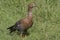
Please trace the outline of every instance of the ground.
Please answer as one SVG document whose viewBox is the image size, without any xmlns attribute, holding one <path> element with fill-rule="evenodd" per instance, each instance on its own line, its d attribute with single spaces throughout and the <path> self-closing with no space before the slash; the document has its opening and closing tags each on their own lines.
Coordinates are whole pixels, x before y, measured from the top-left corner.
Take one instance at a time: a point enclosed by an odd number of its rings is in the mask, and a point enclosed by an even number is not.
<svg viewBox="0 0 60 40">
<path fill-rule="evenodd" d="M 0 40 L 60 40 L 60 0 L 0 0 Z M 14 24 L 16 24 L 14 23 L 21 19 L 26 17 L 26 16 L 28 12 L 26 11 L 28 11 L 27 8 L 28 6 L 27 5 L 32 2 L 35 2 L 37 6 L 35 9 L 34 7 L 32 13 L 33 11 L 33 18 L 34 22 L 33 26 L 27 31 L 31 34 L 30 35 L 25 37 L 26 38 L 21 38 L 21 36 L 16 34 L 18 33 L 16 32 L 12 33 L 12 35 L 10 35 L 8 30 L 6 29 L 9 27 L 13 25 Z"/>
</svg>

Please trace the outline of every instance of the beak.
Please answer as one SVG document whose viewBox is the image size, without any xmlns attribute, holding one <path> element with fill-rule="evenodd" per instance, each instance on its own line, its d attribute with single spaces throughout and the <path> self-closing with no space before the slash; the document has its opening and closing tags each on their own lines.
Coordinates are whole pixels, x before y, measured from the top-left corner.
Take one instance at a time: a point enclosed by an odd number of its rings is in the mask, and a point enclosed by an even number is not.
<svg viewBox="0 0 60 40">
<path fill-rule="evenodd" d="M 37 9 L 39 9 L 38 5 L 33 6 Z"/>
<path fill-rule="evenodd" d="M 37 7 L 37 4 L 35 3 L 34 7 Z"/>
<path fill-rule="evenodd" d="M 34 6 L 35 7 L 37 7 L 36 3 Z"/>
<path fill-rule="evenodd" d="M 33 7 L 38 7 L 36 5 Z"/>
</svg>

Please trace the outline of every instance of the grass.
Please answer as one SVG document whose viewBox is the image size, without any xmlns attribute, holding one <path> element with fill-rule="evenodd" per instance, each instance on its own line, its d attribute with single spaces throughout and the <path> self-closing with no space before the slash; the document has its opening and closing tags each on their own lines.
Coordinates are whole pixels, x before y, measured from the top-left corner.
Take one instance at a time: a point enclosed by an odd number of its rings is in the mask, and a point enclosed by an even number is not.
<svg viewBox="0 0 60 40">
<path fill-rule="evenodd" d="M 0 0 L 0 40 L 60 40 L 60 0 Z M 14 24 L 14 23 L 20 19 L 24 18 L 25 16 L 26 18 L 27 12 L 27 5 L 31 2 L 36 2 L 36 3 L 38 7 L 39 8 L 33 8 L 33 15 L 34 19 L 32 20 L 34 20 L 34 24 L 33 24 L 32 28 L 31 28 L 28 30 L 30 34 L 30 35 L 24 38 L 21 38 L 19 34 L 18 36 L 16 32 L 14 33 L 11 34 L 13 35 L 9 35 L 7 28 Z"/>
</svg>

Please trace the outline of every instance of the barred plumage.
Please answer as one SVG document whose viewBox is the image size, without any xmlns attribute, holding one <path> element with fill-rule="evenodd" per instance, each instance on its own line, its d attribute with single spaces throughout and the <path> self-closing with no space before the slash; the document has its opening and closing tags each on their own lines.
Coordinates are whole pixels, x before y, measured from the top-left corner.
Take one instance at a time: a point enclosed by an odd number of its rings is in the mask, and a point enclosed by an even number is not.
<svg viewBox="0 0 60 40">
<path fill-rule="evenodd" d="M 10 29 L 10 33 L 11 33 L 17 30 L 17 31 L 21 32 L 23 38 L 28 32 L 27 31 L 31 26 L 32 28 L 33 23 L 33 19 L 32 12 L 32 8 L 36 6 L 35 3 L 32 3 L 28 5 L 28 16 L 26 18 L 22 19 L 15 23 L 16 24 L 6 29 Z"/>
</svg>

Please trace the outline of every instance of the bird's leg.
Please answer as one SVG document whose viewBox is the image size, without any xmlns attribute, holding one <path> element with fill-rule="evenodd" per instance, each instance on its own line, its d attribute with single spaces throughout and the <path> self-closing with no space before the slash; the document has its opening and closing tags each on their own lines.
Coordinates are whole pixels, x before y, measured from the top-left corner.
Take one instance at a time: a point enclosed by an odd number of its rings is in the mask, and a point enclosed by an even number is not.
<svg viewBox="0 0 60 40">
<path fill-rule="evenodd" d="M 24 30 L 20 30 L 22 38 L 23 37 L 25 37 L 25 33 Z"/>
<path fill-rule="evenodd" d="M 25 31 L 21 31 L 22 38 L 23 37 L 24 37 L 30 34 L 26 31 L 28 30 L 23 30 Z"/>
<path fill-rule="evenodd" d="M 24 30 L 25 35 L 28 36 L 29 34 L 27 30 Z"/>
<path fill-rule="evenodd" d="M 25 37 L 25 32 L 23 30 L 22 37 Z"/>
</svg>

